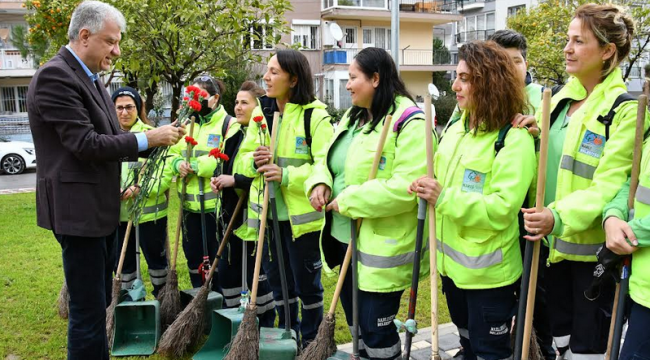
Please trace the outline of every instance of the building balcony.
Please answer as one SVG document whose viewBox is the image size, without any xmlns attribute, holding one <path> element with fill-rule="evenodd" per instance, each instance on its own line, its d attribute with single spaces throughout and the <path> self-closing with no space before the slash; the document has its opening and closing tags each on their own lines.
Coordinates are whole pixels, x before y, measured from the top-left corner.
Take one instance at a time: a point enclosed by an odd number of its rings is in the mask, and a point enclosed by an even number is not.
<svg viewBox="0 0 650 360">
<path fill-rule="evenodd" d="M 455 34 L 455 40 L 457 44 L 464 44 L 462 43 L 478 40 L 485 41 L 490 35 L 494 34 L 495 30 L 491 29 L 492 30 L 480 30 L 468 31 Z"/>
<path fill-rule="evenodd" d="M 323 9 L 321 13 L 322 18 L 326 20 L 363 20 L 390 21 L 391 15 L 392 0 L 322 0 Z M 462 16 L 458 12 L 455 0 L 399 0 L 400 22 L 414 22 L 429 23 L 433 25 L 440 25 L 456 21 L 462 21 Z"/>
<path fill-rule="evenodd" d="M 30 77 L 34 75 L 36 71 L 36 66 L 31 58 L 23 59 L 19 50 L 14 50 L 0 49 L 0 77 Z"/>
<path fill-rule="evenodd" d="M 400 50 L 400 71 L 440 71 L 455 70 L 455 65 L 450 54 L 447 50 L 405 49 Z M 323 54 L 323 62 L 324 66 L 349 65 L 356 55 L 361 49 L 339 49 L 325 50 Z"/>
</svg>

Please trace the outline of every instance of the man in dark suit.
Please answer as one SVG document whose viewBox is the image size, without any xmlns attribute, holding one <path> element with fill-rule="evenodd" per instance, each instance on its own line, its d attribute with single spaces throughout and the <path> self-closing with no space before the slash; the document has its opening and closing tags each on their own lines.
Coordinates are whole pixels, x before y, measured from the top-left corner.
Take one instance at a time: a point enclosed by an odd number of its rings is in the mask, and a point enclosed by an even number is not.
<svg viewBox="0 0 650 360">
<path fill-rule="evenodd" d="M 63 266 L 69 292 L 68 360 L 109 360 L 105 324 L 106 308 L 110 301 L 111 272 L 115 260 L 113 255 L 120 210 L 120 161 L 135 160 L 140 152 L 152 147 L 175 144 L 184 134 L 184 128 L 170 125 L 139 134 L 128 133 L 120 130 L 114 106 L 97 72 L 110 70 L 112 60 L 120 55 L 119 43 L 126 26 L 124 16 L 114 7 L 98 1 L 86 1 L 79 5 L 72 16 L 68 31 L 69 44 L 37 71 L 30 84 L 27 97 L 28 115 L 39 163 L 37 170 L 37 224 L 51 230 L 62 247 Z"/>
</svg>

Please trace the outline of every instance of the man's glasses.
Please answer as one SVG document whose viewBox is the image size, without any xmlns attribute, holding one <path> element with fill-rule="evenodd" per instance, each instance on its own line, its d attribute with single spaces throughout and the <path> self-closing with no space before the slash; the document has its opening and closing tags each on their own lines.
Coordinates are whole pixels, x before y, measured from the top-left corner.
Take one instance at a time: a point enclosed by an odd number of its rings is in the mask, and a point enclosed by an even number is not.
<svg viewBox="0 0 650 360">
<path fill-rule="evenodd" d="M 117 106 L 116 109 L 118 113 L 120 113 L 124 111 L 125 109 L 127 112 L 131 112 L 136 109 L 136 106 L 132 105 L 129 105 L 125 106 Z"/>
</svg>

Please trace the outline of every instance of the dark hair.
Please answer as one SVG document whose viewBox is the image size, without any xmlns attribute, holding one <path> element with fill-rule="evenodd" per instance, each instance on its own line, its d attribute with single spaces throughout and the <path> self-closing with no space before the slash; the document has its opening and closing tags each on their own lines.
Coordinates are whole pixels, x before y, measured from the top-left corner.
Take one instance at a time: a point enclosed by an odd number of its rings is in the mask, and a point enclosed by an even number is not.
<svg viewBox="0 0 650 360">
<path fill-rule="evenodd" d="M 307 58 L 300 52 L 296 50 L 288 49 L 286 50 L 279 50 L 276 54 L 278 62 L 282 70 L 288 73 L 290 77 L 296 77 L 296 86 L 291 89 L 289 102 L 294 104 L 303 105 L 309 104 L 315 100 L 312 72 Z"/>
<path fill-rule="evenodd" d="M 111 96 L 112 101 L 115 103 L 118 98 L 123 97 L 127 97 L 131 98 L 134 102 L 139 117 L 141 121 L 148 125 L 152 125 L 149 120 L 146 114 L 146 110 L 143 105 L 142 98 L 138 91 L 135 89 L 127 86 L 116 89 Z"/>
<path fill-rule="evenodd" d="M 470 116 L 471 125 L 478 133 L 479 125 L 483 125 L 480 129 L 489 132 L 499 130 L 512 120 L 516 114 L 526 112 L 528 105 L 524 81 L 518 73 L 512 60 L 503 47 L 491 41 L 475 41 L 464 44 L 459 50 L 459 59 L 465 61 L 470 70 L 469 79 L 471 86 L 469 99 L 471 103 Z"/>
<path fill-rule="evenodd" d="M 574 18 L 582 21 L 583 30 L 588 29 L 593 33 L 598 41 L 600 46 L 603 47 L 610 43 L 614 44 L 616 48 L 615 54 L 604 62 L 602 72 L 603 78 L 608 75 L 629 55 L 632 41 L 635 31 L 634 21 L 629 14 L 625 12 L 623 8 L 612 4 L 601 5 L 591 3 L 580 6 L 575 13 Z"/>
<path fill-rule="evenodd" d="M 226 90 L 224 83 L 218 79 L 215 79 L 211 76 L 206 74 L 207 75 L 202 75 L 198 77 L 193 80 L 193 84 L 197 84 L 204 88 L 207 93 L 211 96 L 215 95 L 219 95 L 220 99 L 222 98 Z"/>
<path fill-rule="evenodd" d="M 365 121 L 369 120 L 370 114 L 374 115 L 368 132 L 373 131 L 377 125 L 389 112 L 391 108 L 396 109 L 395 97 L 399 95 L 406 97 L 414 102 L 412 97 L 406 89 L 404 82 L 400 78 L 393 60 L 390 56 L 384 49 L 373 47 L 362 49 L 353 59 L 367 78 L 372 78 L 376 72 L 379 76 L 379 83 L 372 100 L 370 112 L 366 109 L 354 105 L 350 111 L 350 120 L 352 124 L 362 118 Z"/>
<path fill-rule="evenodd" d="M 253 81 L 248 80 L 243 83 L 242 84 L 239 90 L 240 91 L 244 91 L 248 92 L 255 98 L 261 97 L 261 96 L 265 95 L 265 90 L 261 88 L 258 84 Z"/>
<path fill-rule="evenodd" d="M 513 30 L 507 29 L 503 30 L 499 30 L 489 36 L 487 40 L 496 42 L 496 43 L 504 48 L 517 48 L 521 53 L 525 61 L 527 57 L 527 42 L 525 36 L 520 33 Z"/>
</svg>

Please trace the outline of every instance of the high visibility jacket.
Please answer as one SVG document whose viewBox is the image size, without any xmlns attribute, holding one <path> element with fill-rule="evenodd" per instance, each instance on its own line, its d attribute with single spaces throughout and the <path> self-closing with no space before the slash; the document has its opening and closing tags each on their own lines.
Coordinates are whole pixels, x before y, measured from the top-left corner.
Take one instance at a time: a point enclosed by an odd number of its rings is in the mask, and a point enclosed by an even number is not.
<svg viewBox="0 0 650 360">
<path fill-rule="evenodd" d="M 424 116 L 420 113 L 413 116 L 402 125 L 400 131 L 394 131 L 394 126 L 406 109 L 415 105 L 409 98 L 399 96 L 395 99 L 396 107 L 389 112 L 393 116 L 390 130 L 385 142 L 376 179 L 367 181 L 372 165 L 384 120 L 380 121 L 373 131 L 367 133 L 371 123 L 366 124 L 363 130 L 355 136 L 349 147 L 344 170 L 346 188 L 336 197 L 340 214 L 353 219 L 364 218 L 357 239 L 359 289 L 371 292 L 391 292 L 403 290 L 410 286 L 413 266 L 417 224 L 417 200 L 415 194 L 408 195 L 407 189 L 413 180 L 426 174 L 426 149 Z M 309 194 L 315 185 L 324 184 L 333 187 L 333 178 L 327 164 L 327 158 L 323 158 L 314 169 L 313 173 L 305 184 L 305 191 Z M 424 278 L 429 272 L 428 243 L 425 238 L 422 251 L 420 276 Z M 344 131 L 348 131 L 350 122 L 348 110 L 338 126 L 333 140 L 327 150 L 331 147 Z"/>
<path fill-rule="evenodd" d="M 598 117 L 607 115 L 617 97 L 628 90 L 622 80 L 620 69 L 616 69 L 594 88 L 591 94 L 578 110 L 573 113 L 569 122 L 558 171 L 555 201 L 548 205 L 556 219 L 550 242 L 549 262 L 554 263 L 564 260 L 596 262 L 596 254 L 606 237 L 601 225 L 604 206 L 612 200 L 630 174 L 634 139 L 637 101 L 628 101 L 619 106 L 609 130 L 610 135 L 609 140 L 605 139 L 605 125 L 598 121 Z M 587 97 L 587 92 L 576 78 L 571 78 L 565 86 L 551 99 L 551 112 L 562 99 L 582 100 Z M 541 124 L 541 112 L 537 112 L 537 119 Z M 562 113 L 557 121 L 562 121 Z M 649 122 L 646 118 L 646 129 Z"/>
<path fill-rule="evenodd" d="M 313 164 L 320 161 L 325 157 L 328 144 L 333 134 L 333 129 L 329 121 L 330 117 L 326 110 L 326 105 L 317 100 L 309 104 L 301 105 L 286 103 L 277 139 L 275 163 L 283 169 L 283 182 L 280 189 L 289 214 L 293 238 L 295 239 L 305 234 L 320 230 L 323 223 L 324 214 L 313 209 L 304 193 L 303 186 L 305 181 L 312 172 Z M 248 226 L 255 229 L 259 229 L 259 219 L 262 208 L 263 198 L 263 178 L 256 172 L 253 159 L 253 153 L 261 144 L 262 137 L 266 146 L 270 146 L 270 127 L 261 137 L 259 132 L 261 124 L 266 124 L 269 119 L 265 117 L 261 108 L 257 107 L 253 112 L 250 125 L 243 143 L 240 149 L 243 165 L 241 169 L 243 175 L 255 178 L 250 190 L 249 197 Z M 304 111 L 309 108 L 313 109 L 310 126 L 311 130 L 312 144 L 310 149 L 306 142 L 304 122 Z M 263 116 L 264 118 L 260 124 L 255 123 L 252 119 L 257 116 Z"/>
<path fill-rule="evenodd" d="M 438 269 L 442 275 L 450 277 L 458 287 L 465 289 L 490 289 L 512 284 L 521 276 L 522 264 L 519 243 L 518 215 L 536 170 L 536 161 L 533 137 L 524 129 L 511 128 L 506 135 L 504 147 L 496 154 L 495 145 L 499 135 L 499 130 L 488 132 L 467 129 L 467 111 L 463 111 L 460 120 L 449 127 L 443 135 L 440 146 L 435 155 L 435 174 L 443 189 L 436 204 L 438 248 Z"/>
<path fill-rule="evenodd" d="M 223 129 L 223 123 L 227 115 L 224 106 L 220 106 L 205 118 L 202 123 L 196 122 L 193 129 L 193 138 L 199 143 L 193 147 L 190 159 L 190 164 L 195 173 L 189 175 L 184 179 L 178 178 L 176 182 L 176 188 L 179 198 L 181 194 L 183 181 L 187 181 L 186 195 L 184 201 L 184 209 L 193 212 L 200 212 L 199 181 L 203 183 L 204 195 L 204 208 L 206 212 L 214 211 L 217 206 L 218 195 L 210 191 L 210 180 L 214 173 L 218 163 L 215 158 L 209 156 L 209 152 L 215 148 L 223 149 L 224 138 Z M 178 175 L 178 165 L 186 159 L 187 145 L 186 141 L 180 141 L 169 149 L 169 157 L 161 187 L 169 187 L 173 176 Z M 240 126 L 238 122 L 232 122 L 225 137 L 231 136 L 237 132 Z M 189 132 L 189 126 L 185 129 Z"/>
<path fill-rule="evenodd" d="M 168 202 L 164 191 L 159 191 L 159 180 L 150 186 L 150 193 L 144 205 L 139 219 L 139 223 L 143 223 L 160 219 L 167 216 L 167 210 Z M 138 175 L 146 159 L 140 158 L 135 162 L 123 162 L 121 172 L 121 189 L 134 184 L 138 182 Z M 120 217 L 120 222 L 125 222 L 129 220 L 129 213 L 130 209 L 133 205 L 133 199 L 128 199 L 121 202 Z M 138 118 L 130 130 L 130 132 L 144 132 L 153 129 L 153 127 L 145 124 Z"/>
</svg>

